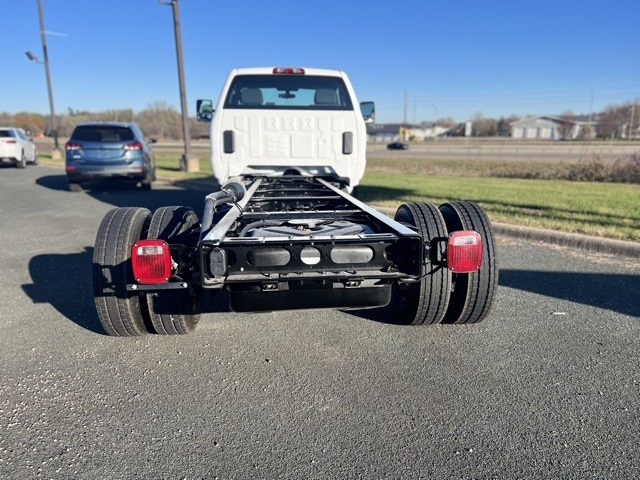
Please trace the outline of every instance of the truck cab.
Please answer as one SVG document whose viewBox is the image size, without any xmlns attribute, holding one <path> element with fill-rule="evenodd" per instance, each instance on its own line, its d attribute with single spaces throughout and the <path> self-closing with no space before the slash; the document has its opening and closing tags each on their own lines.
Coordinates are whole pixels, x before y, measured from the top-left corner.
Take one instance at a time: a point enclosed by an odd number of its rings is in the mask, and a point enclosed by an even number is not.
<svg viewBox="0 0 640 480">
<path fill-rule="evenodd" d="M 351 192 L 360 182 L 364 174 L 366 162 L 366 123 L 374 122 L 375 108 L 373 102 L 358 103 L 354 90 L 346 74 L 336 70 L 276 67 L 272 68 L 244 68 L 231 71 L 224 85 L 215 108 L 211 100 L 197 100 L 197 120 L 211 122 L 211 161 L 214 175 L 221 185 L 231 178 L 243 176 L 271 176 L 292 175 L 334 177 L 347 192 Z"/>
</svg>

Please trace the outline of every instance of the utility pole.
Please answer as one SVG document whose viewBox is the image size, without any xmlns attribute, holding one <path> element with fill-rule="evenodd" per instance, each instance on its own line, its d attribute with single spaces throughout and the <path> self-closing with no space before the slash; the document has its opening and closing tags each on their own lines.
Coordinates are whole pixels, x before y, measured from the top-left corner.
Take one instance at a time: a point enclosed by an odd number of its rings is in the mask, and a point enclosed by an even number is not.
<svg viewBox="0 0 640 480">
<path fill-rule="evenodd" d="M 159 4 L 171 6 L 173 13 L 175 39 L 177 58 L 180 96 L 182 119 L 182 125 L 184 144 L 184 154 L 182 158 L 180 167 L 182 171 L 193 172 L 199 172 L 199 162 L 197 158 L 193 158 L 191 154 L 189 125 L 188 124 L 188 119 L 186 95 L 182 54 L 182 49 L 180 25 L 178 4 L 178 0 L 172 0 L 169 2 L 165 2 L 158 0 Z"/>
<path fill-rule="evenodd" d="M 44 23 L 42 5 L 41 0 L 38 0 L 37 4 L 39 13 L 39 21 L 41 34 L 44 62 L 39 62 L 38 58 L 29 52 L 25 52 L 29 59 L 44 64 L 45 69 L 48 93 L 50 110 L 50 116 L 51 132 L 54 138 L 54 147 L 51 153 L 52 159 L 58 159 L 63 158 L 59 146 L 57 124 L 55 113 L 50 75 L 48 56 L 46 41 L 46 33 Z"/>
<path fill-rule="evenodd" d="M 628 140 L 631 141 L 632 139 L 632 135 L 634 135 L 633 125 L 635 113 L 635 102 L 631 107 L 630 119 L 628 133 Z"/>
<path fill-rule="evenodd" d="M 407 90 L 405 88 L 404 95 L 404 125 L 406 128 L 407 124 L 407 120 L 408 96 Z"/>
</svg>

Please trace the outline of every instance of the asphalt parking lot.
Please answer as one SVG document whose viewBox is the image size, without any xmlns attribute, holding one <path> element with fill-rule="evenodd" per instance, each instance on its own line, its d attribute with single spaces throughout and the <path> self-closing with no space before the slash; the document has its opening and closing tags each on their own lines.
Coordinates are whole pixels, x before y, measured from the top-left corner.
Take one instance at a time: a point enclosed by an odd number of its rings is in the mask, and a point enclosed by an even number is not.
<svg viewBox="0 0 640 480">
<path fill-rule="evenodd" d="M 622 478 L 640 478 L 640 405 L 640 301 L 640 261 L 633 257 L 591 252 L 504 235 L 498 235 L 500 278 L 496 307 L 484 323 L 473 326 L 404 327 L 390 324 L 385 310 L 285 312 L 241 315 L 230 312 L 224 296 L 215 297 L 194 334 L 178 337 L 111 338 L 103 334 L 94 309 L 91 286 L 91 260 L 96 231 L 104 213 L 117 206 L 136 205 L 154 209 L 164 205 L 191 205 L 199 212 L 207 190 L 160 184 L 150 192 L 128 189 L 69 192 L 61 169 L 38 166 L 25 169 L 0 169 L 0 238 L 2 242 L 0 327 L 0 478 Z"/>
</svg>

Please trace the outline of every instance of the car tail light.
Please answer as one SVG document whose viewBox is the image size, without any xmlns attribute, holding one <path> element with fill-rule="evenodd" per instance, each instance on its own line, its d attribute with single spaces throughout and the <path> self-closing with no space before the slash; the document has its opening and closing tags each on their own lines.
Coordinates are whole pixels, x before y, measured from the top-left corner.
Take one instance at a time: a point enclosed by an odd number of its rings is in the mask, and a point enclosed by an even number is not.
<svg viewBox="0 0 640 480">
<path fill-rule="evenodd" d="M 277 67 L 273 69 L 273 74 L 305 74 L 305 70 L 302 68 L 295 68 L 281 67 Z"/>
<path fill-rule="evenodd" d="M 133 143 L 125 144 L 122 148 L 125 150 L 131 150 L 138 151 L 143 149 L 142 144 L 139 142 L 131 142 Z"/>
<path fill-rule="evenodd" d="M 70 151 L 75 150 L 79 150 L 83 148 L 84 147 L 80 144 L 73 142 L 67 142 L 65 145 L 65 150 Z"/>
<path fill-rule="evenodd" d="M 3 140 L 4 143 L 9 144 L 16 144 L 16 140 Z"/>
<path fill-rule="evenodd" d="M 132 246 L 132 251 L 131 253 L 133 272 L 136 282 L 143 284 L 149 284 L 162 283 L 168 281 L 171 275 L 171 257 L 168 244 L 162 240 L 140 240 Z"/>
<path fill-rule="evenodd" d="M 455 231 L 449 235 L 447 247 L 447 265 L 450 270 L 455 273 L 468 273 L 478 270 L 481 264 L 482 258 L 482 238 L 476 231 Z"/>
</svg>

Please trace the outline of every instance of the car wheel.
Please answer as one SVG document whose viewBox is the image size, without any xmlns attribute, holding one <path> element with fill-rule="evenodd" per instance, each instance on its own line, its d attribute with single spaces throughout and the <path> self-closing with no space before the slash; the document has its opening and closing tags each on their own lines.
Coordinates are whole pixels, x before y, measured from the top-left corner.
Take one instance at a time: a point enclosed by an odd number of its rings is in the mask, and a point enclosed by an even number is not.
<svg viewBox="0 0 640 480">
<path fill-rule="evenodd" d="M 450 233 L 459 230 L 474 230 L 481 235 L 483 243 L 482 262 L 479 271 L 468 273 L 452 274 L 453 289 L 446 314 L 443 322 L 461 324 L 476 323 L 482 321 L 490 311 L 498 283 L 498 270 L 495 251 L 495 245 L 490 221 L 480 206 L 472 202 L 464 201 L 443 204 L 439 207 Z"/>
<path fill-rule="evenodd" d="M 93 287 L 95 304 L 100 322 L 107 333 L 112 336 L 139 336 L 149 332 L 149 321 L 145 295 L 127 290 L 127 284 L 134 282 L 131 264 L 131 248 L 135 242 L 146 237 L 151 217 L 150 211 L 144 208 L 134 207 L 123 207 L 109 211 L 103 219 L 99 228 L 95 242 L 93 258 Z"/>
<path fill-rule="evenodd" d="M 32 162 L 33 165 L 38 165 L 38 151 L 36 150 L 34 150 L 34 154 Z"/>
<path fill-rule="evenodd" d="M 150 170 L 145 179 L 140 182 L 140 185 L 141 189 L 146 190 L 151 190 L 152 188 L 152 184 L 155 179 L 155 172 L 154 170 Z"/>
<path fill-rule="evenodd" d="M 398 282 L 394 283 L 391 305 L 392 311 L 402 323 L 414 325 L 427 325 L 440 323 L 446 313 L 449 300 L 451 284 L 451 271 L 437 264 L 437 259 L 444 254 L 444 242 L 438 242 L 433 244 L 430 250 L 431 259 L 425 262 L 421 269 L 421 277 L 418 282 L 402 284 Z M 404 204 L 399 207 L 394 217 L 396 221 L 414 226 L 426 242 L 436 238 L 442 238 L 447 236 L 447 229 L 443 218 L 438 209 L 435 205 L 417 202 Z"/>
<path fill-rule="evenodd" d="M 23 150 L 21 153 L 21 156 L 19 160 L 16 165 L 19 168 L 26 168 L 27 164 L 26 156 Z"/>
<path fill-rule="evenodd" d="M 194 330 L 200 319 L 199 311 L 201 296 L 201 292 L 190 289 L 183 290 L 164 290 L 146 294 L 147 304 L 151 322 L 156 333 L 163 335 L 177 335 L 186 334 Z M 170 244 L 179 244 L 189 247 L 195 247 L 197 242 L 197 234 L 193 234 L 200 227 L 197 215 L 191 208 L 179 206 L 160 207 L 152 216 L 148 234 L 148 239 L 161 239 Z M 181 279 L 188 282 L 192 278 L 185 278 L 191 272 L 181 273 Z M 180 252 L 172 251 L 172 256 L 181 254 Z"/>
</svg>

